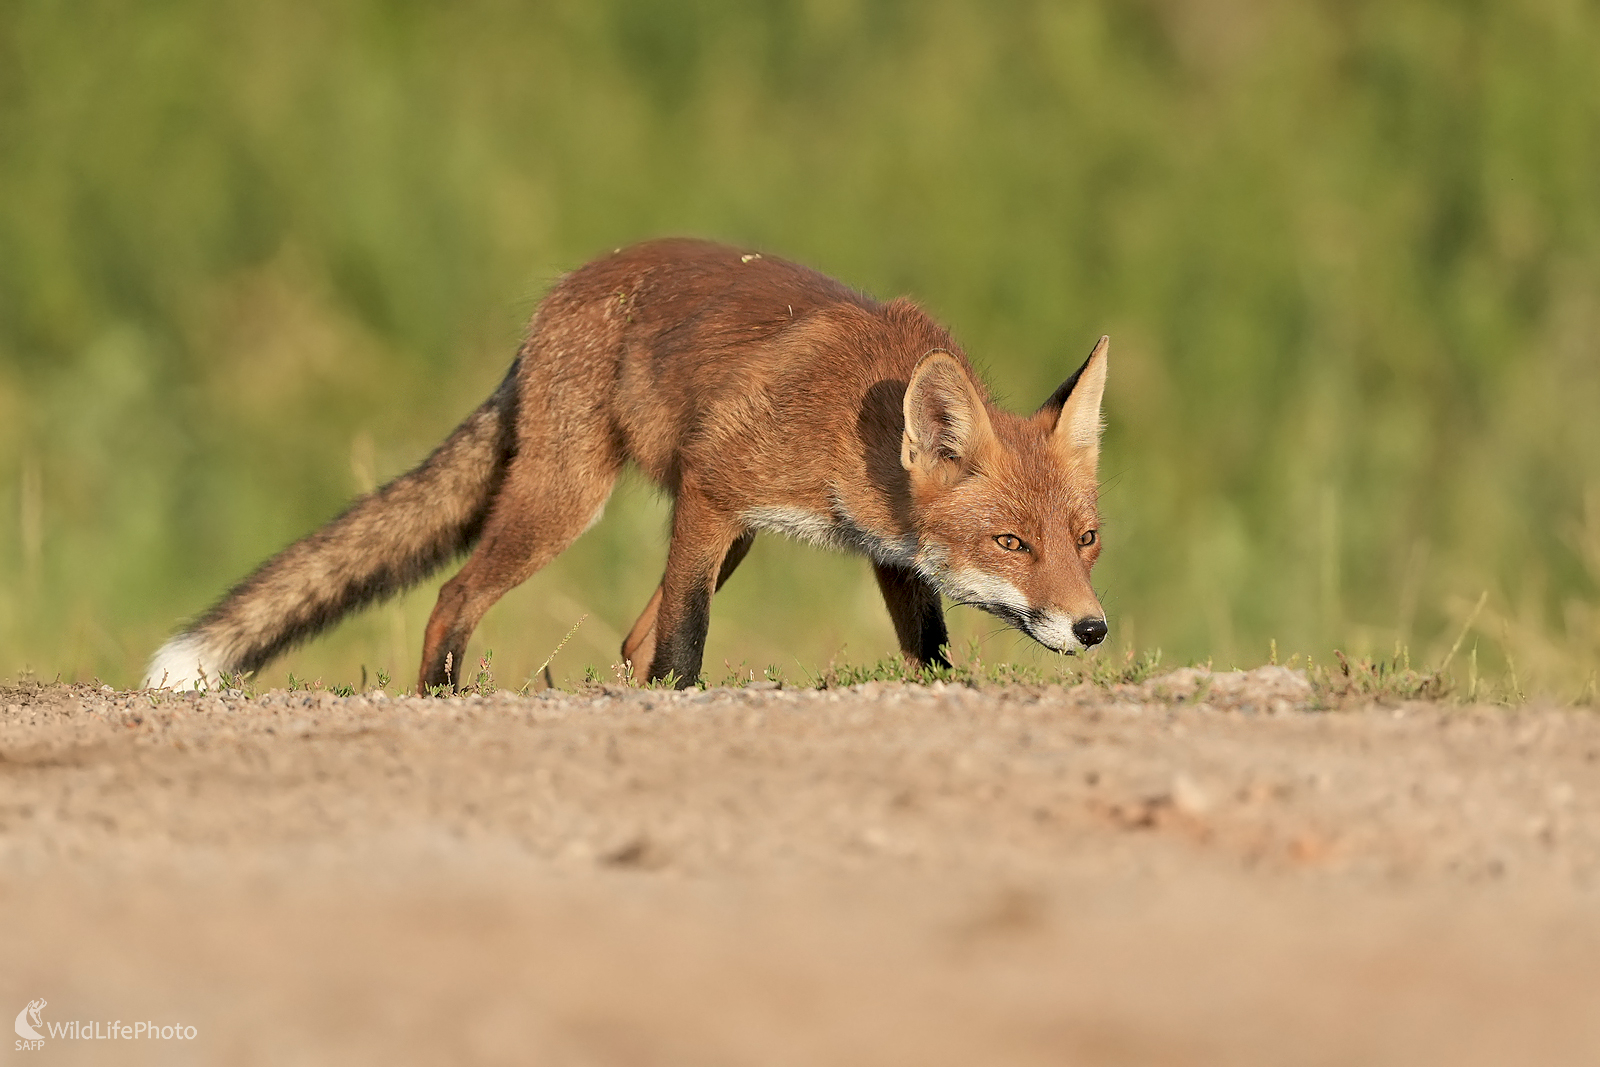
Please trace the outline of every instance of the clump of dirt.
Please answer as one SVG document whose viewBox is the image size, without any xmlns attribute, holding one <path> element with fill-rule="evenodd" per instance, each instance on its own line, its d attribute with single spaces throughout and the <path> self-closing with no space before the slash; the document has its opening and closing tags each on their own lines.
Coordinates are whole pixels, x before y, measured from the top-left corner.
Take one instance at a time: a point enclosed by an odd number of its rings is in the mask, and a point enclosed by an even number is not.
<svg viewBox="0 0 1600 1067">
<path fill-rule="evenodd" d="M 826 691 L 758 687 L 680 692 L 629 689 L 393 699 L 381 693 L 153 694 L 79 685 L 0 690 L 0 895 L 10 921 L 3 992 L 19 1007 L 44 996 L 47 1019 L 172 1019 L 197 1027 L 195 1043 L 118 1042 L 117 1060 L 270 1062 L 831 1063 L 1587 1063 L 1600 1039 L 1593 998 L 1600 953 L 1600 722 L 1586 710 L 1408 702 L 1323 709 L 1303 674 L 1269 667 L 1249 672 L 1176 671 L 1137 685 L 970 688 L 874 683 Z M 107 1043 L 49 1038 L 55 1059 L 104 1062 Z"/>
</svg>

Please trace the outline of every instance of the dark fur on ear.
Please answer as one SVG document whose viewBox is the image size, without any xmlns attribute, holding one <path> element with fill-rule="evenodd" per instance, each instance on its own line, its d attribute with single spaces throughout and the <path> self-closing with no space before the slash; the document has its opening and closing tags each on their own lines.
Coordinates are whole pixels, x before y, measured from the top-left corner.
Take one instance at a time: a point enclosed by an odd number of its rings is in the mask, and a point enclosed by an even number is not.
<svg viewBox="0 0 1600 1067">
<path fill-rule="evenodd" d="M 1061 410 L 1085 371 L 1093 353 L 1040 407 L 1039 413 L 1054 411 L 1058 417 Z"/>
<path fill-rule="evenodd" d="M 1086 370 L 1102 347 L 1108 345 L 1109 338 L 1103 336 L 1082 364 L 1041 406 L 1037 413 L 1052 411 L 1058 416 Z"/>
<path fill-rule="evenodd" d="M 1091 471 L 1097 468 L 1102 425 L 1101 408 L 1106 379 L 1109 339 L 1103 336 L 1095 346 L 1088 359 L 1051 397 L 1033 417 L 1045 429 L 1054 448 L 1062 460 L 1075 464 L 1086 464 Z"/>
</svg>

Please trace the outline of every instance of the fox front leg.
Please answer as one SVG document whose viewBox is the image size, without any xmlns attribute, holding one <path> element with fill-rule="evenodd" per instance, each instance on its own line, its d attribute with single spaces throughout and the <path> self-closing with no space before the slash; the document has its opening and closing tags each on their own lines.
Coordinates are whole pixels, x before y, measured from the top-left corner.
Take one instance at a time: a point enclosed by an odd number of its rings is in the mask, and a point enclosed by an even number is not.
<svg viewBox="0 0 1600 1067">
<path fill-rule="evenodd" d="M 709 622 L 709 604 L 723 574 L 725 562 L 749 531 L 714 510 L 698 496 L 683 490 L 677 500 L 667 563 L 661 586 L 654 630 L 655 646 L 647 678 L 652 683 L 672 675 L 679 690 L 698 683 Z"/>
<path fill-rule="evenodd" d="M 948 643 L 948 635 L 938 592 L 924 579 L 913 571 L 892 565 L 874 563 L 874 571 L 897 635 L 902 652 L 908 661 L 915 667 L 950 666 L 945 650 Z"/>
<path fill-rule="evenodd" d="M 633 671 L 636 678 L 638 671 L 648 668 L 655 654 L 657 616 L 662 596 L 662 588 L 659 584 L 650 600 L 625 639 L 621 652 L 623 660 Z M 719 591 L 750 550 L 755 536 L 755 530 L 748 530 L 737 538 L 724 557 L 714 590 Z"/>
</svg>

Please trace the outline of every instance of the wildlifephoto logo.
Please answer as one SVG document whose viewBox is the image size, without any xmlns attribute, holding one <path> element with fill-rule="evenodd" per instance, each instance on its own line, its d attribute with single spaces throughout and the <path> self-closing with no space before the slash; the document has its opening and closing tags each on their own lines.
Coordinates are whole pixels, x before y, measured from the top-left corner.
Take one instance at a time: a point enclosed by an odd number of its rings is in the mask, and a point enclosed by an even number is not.
<svg viewBox="0 0 1600 1067">
<path fill-rule="evenodd" d="M 44 998 L 31 1000 L 17 1015 L 14 1028 L 18 1038 L 15 1045 L 16 1050 L 29 1051 L 42 1049 L 47 1039 L 76 1040 L 194 1040 L 197 1036 L 197 1027 L 180 1023 L 161 1024 L 153 1021 L 127 1022 L 120 1020 L 98 1020 L 44 1021 L 41 1013 L 48 1003 Z"/>
</svg>

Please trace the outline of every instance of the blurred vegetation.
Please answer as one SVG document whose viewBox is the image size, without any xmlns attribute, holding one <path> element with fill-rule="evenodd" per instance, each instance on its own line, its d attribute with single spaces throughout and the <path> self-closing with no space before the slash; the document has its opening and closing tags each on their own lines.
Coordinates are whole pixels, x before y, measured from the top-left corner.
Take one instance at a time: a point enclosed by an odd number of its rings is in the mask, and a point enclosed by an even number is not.
<svg viewBox="0 0 1600 1067">
<path fill-rule="evenodd" d="M 1588 0 L 1272 3 L 756 0 L 378 3 L 15 0 L 0 6 L 0 677 L 23 671 L 132 684 L 159 641 L 267 555 L 336 513 L 353 493 L 410 467 L 498 382 L 536 300 L 553 279 L 597 253 L 649 236 L 684 232 L 753 244 L 810 264 L 881 296 L 909 293 L 954 329 L 1007 403 L 1030 410 L 1073 369 L 1101 332 L 1113 335 L 1101 585 L 1113 626 L 1112 656 L 1161 647 L 1167 662 L 1261 663 L 1271 642 L 1330 661 L 1333 649 L 1438 662 L 1487 591 L 1459 657 L 1569 698 L 1593 687 L 1600 640 L 1600 8 Z M 636 480 L 620 491 L 603 523 L 490 614 L 479 635 L 503 684 L 517 685 L 588 615 L 550 667 L 559 681 L 608 664 L 660 573 L 665 505 Z M 865 564 L 767 538 L 717 601 L 706 668 L 805 675 L 836 659 L 878 660 L 894 641 Z M 353 681 L 365 667 L 410 680 L 435 582 L 275 664 L 268 676 Z M 1038 664 L 1043 652 L 961 608 L 951 615 L 956 648 L 980 636 L 986 659 Z"/>
</svg>

